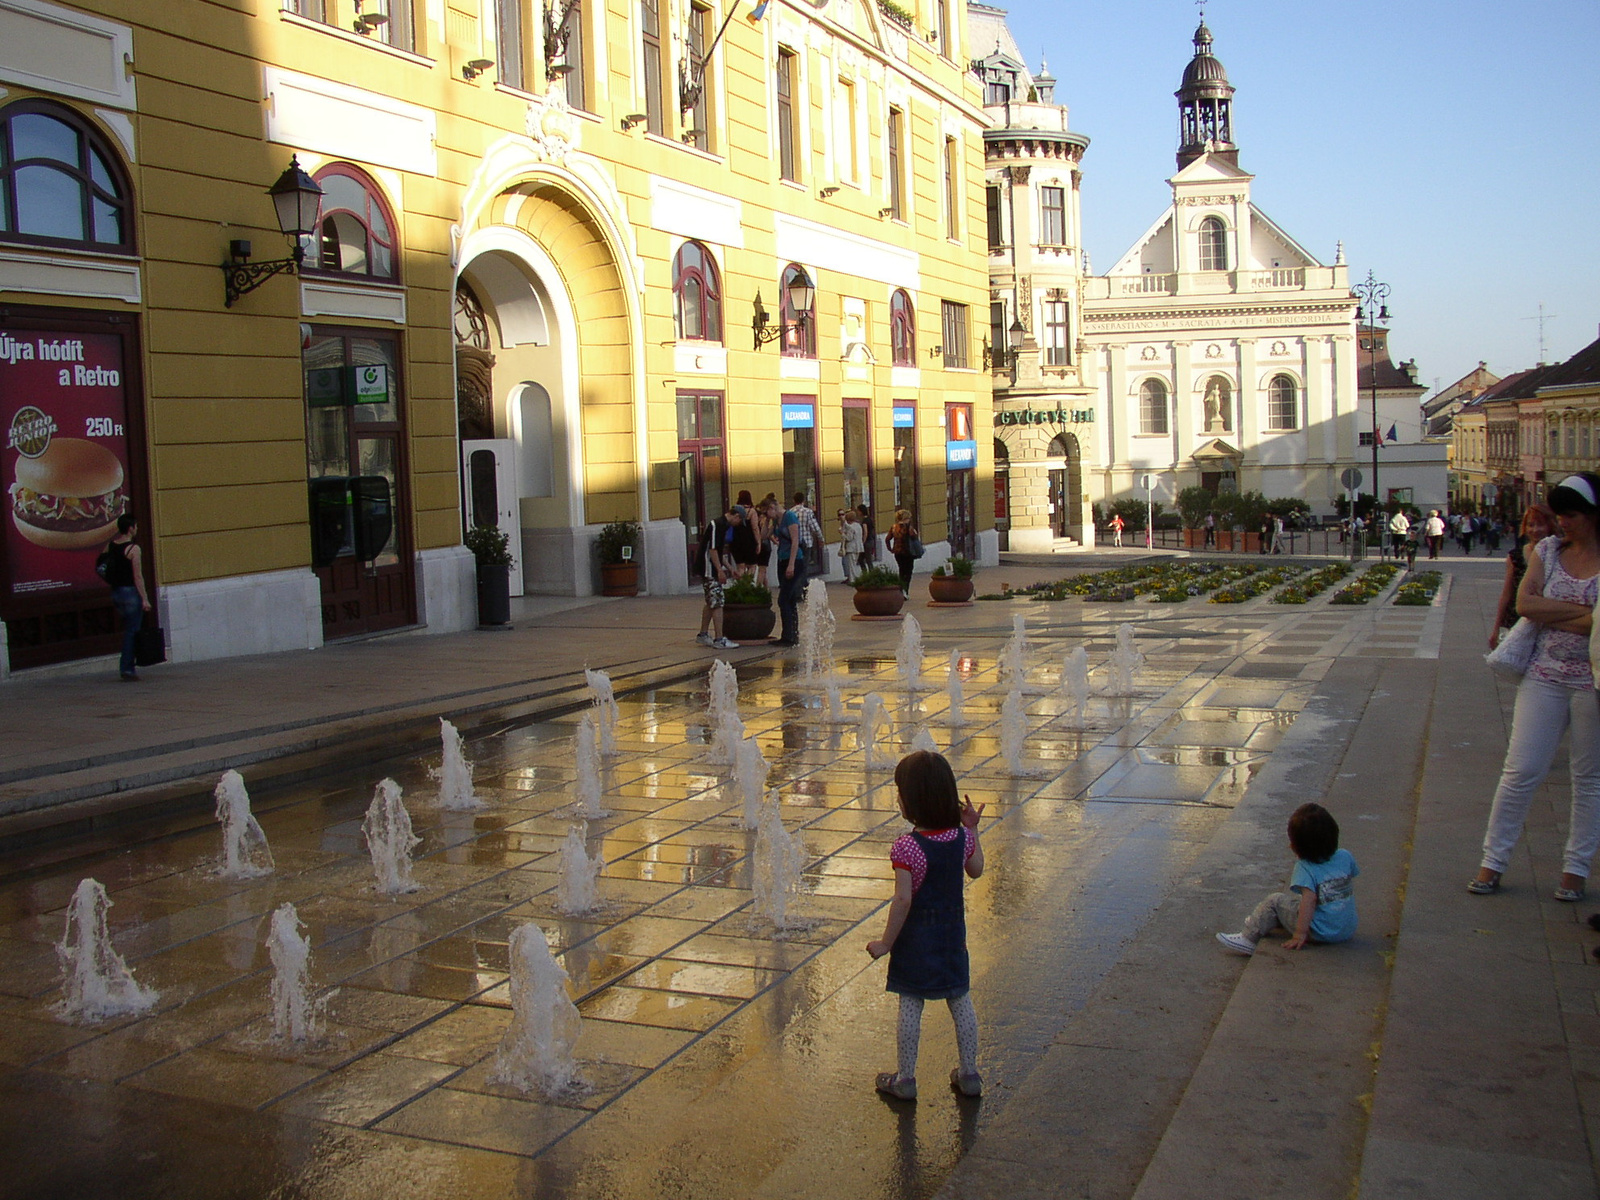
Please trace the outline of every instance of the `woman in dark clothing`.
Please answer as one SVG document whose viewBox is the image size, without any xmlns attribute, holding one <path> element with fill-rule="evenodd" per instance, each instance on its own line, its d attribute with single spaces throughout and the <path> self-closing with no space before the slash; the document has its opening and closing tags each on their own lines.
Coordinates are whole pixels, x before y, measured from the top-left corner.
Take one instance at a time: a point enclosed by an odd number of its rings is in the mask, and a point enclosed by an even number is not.
<svg viewBox="0 0 1600 1200">
<path fill-rule="evenodd" d="M 1495 648 L 1502 633 L 1516 623 L 1518 615 L 1516 609 L 1516 595 L 1522 579 L 1527 570 L 1526 549 L 1559 531 L 1555 513 L 1545 504 L 1533 504 L 1523 514 L 1520 530 L 1522 539 L 1508 554 L 1503 588 L 1497 606 L 1495 623 L 1489 636 L 1490 650 Z"/>
<path fill-rule="evenodd" d="M 911 542 L 919 536 L 908 510 L 897 510 L 895 523 L 886 538 L 887 547 L 896 560 L 899 570 L 902 591 L 908 598 L 914 566 Z"/>
<path fill-rule="evenodd" d="M 864 502 L 857 505 L 856 510 L 863 529 L 863 547 L 861 561 L 863 567 L 870 565 L 876 560 L 876 532 L 871 510 L 868 504 Z"/>
<path fill-rule="evenodd" d="M 755 510 L 742 499 L 750 494 L 746 491 L 740 493 L 741 498 L 732 509 L 739 514 L 740 521 L 729 529 L 727 550 L 733 559 L 739 574 L 745 576 L 753 574 L 759 561 L 759 550 L 754 524 Z"/>
<path fill-rule="evenodd" d="M 139 528 L 132 514 L 124 513 L 118 519 L 118 533 L 109 544 L 105 580 L 112 590 L 112 602 L 123 622 L 124 632 L 119 669 L 123 681 L 139 681 L 135 665 L 135 643 L 146 613 L 152 610 L 143 579 L 141 548 L 135 542 Z"/>
</svg>

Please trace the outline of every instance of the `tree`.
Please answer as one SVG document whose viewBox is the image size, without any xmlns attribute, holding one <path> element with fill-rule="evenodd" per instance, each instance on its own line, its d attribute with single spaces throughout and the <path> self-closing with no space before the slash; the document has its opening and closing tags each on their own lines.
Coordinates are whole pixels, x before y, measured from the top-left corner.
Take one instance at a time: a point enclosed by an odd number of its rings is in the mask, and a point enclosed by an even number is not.
<svg viewBox="0 0 1600 1200">
<path fill-rule="evenodd" d="M 1210 490 L 1198 485 L 1194 485 L 1181 490 L 1177 497 L 1177 506 L 1185 528 L 1193 529 L 1202 526 L 1207 513 L 1216 510 L 1216 497 Z"/>
</svg>

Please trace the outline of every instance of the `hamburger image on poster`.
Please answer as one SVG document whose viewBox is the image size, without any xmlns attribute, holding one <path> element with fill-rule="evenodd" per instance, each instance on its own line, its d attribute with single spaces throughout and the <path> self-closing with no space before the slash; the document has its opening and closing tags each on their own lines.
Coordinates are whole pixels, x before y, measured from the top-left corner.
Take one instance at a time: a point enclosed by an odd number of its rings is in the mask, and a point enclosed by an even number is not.
<svg viewBox="0 0 1600 1200">
<path fill-rule="evenodd" d="M 123 466 L 114 453 L 97 443 L 75 438 L 54 437 L 37 457 L 19 457 L 15 465 L 12 492 L 12 520 L 23 538 L 43 547 L 66 550 L 90 548 L 105 544 L 116 533 L 116 523 L 125 506 Z"/>
</svg>

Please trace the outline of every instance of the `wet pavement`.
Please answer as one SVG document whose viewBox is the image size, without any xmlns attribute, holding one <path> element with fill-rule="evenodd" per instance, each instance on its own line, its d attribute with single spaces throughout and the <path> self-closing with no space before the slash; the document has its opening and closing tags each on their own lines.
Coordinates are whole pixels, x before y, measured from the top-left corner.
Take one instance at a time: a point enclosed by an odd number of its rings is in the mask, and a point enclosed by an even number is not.
<svg viewBox="0 0 1600 1200">
<path fill-rule="evenodd" d="M 876 768 L 867 768 L 854 724 L 828 724 L 821 692 L 784 659 L 742 665 L 740 713 L 769 763 L 784 822 L 808 851 L 796 930 L 775 931 L 751 911 L 752 844 L 724 768 L 710 764 L 704 676 L 622 695 L 616 755 L 604 764 L 604 818 L 588 825 L 588 850 L 603 856 L 602 912 L 573 919 L 556 910 L 557 849 L 574 821 L 574 715 L 501 724 L 468 739 L 481 811 L 448 813 L 435 805 L 437 751 L 321 772 L 313 783 L 262 789 L 253 799 L 278 865 L 274 876 L 242 883 L 218 878 L 216 828 L 170 825 L 60 867 L 41 860 L 0 886 L 0 1117 L 10 1167 L 0 1192 L 31 1196 L 342 1196 L 500 1194 L 588 1197 L 929 1196 L 954 1185 L 970 1195 L 999 1194 L 956 1166 L 987 1146 L 1009 1163 L 1065 1026 L 1099 1019 L 1110 983 L 1148 951 L 1140 938 L 1246 829 L 1266 845 L 1189 909 L 1210 919 L 1260 876 L 1281 871 L 1281 806 L 1340 786 L 1337 767 L 1357 717 L 1380 690 L 1441 656 L 1448 589 L 1433 608 L 1301 606 L 1015 603 L 928 614 L 923 690 L 908 695 L 896 677 L 892 625 L 870 647 L 861 628 L 841 629 L 843 692 L 852 722 L 864 695 L 876 691 L 892 719 Z M 983 816 L 988 870 L 966 893 L 986 1096 L 968 1101 L 939 1086 L 956 1059 L 950 1023 L 934 1005 L 925 1022 L 917 1106 L 878 1098 L 870 1079 L 893 1063 L 894 1003 L 862 945 L 878 934 L 892 886 L 887 847 L 906 827 L 893 801 L 892 764 L 921 729 L 930 732 Z M 491 1082 L 489 1058 L 509 1022 L 507 943 L 513 928 L 537 922 L 570 975 L 583 1022 L 578 1093 L 551 1100 Z M 84 1028 L 61 1021 L 55 948 L 67 898 L 85 873 L 108 886 L 115 946 L 161 999 L 151 1013 Z M 267 918 L 284 900 L 295 902 L 313 943 L 312 981 L 331 995 L 326 1036 L 310 1048 L 275 1044 L 268 1012 Z M 359 826 L 377 780 L 399 781 L 419 836 L 413 895 L 377 894 Z M 1133 621 L 1146 662 L 1132 697 L 1095 696 L 1079 729 L 1057 685 L 1066 650 L 1085 644 L 1099 689 L 1117 624 Z M 999 651 L 1017 611 L 1030 619 L 1026 775 L 1009 775 L 999 749 Z M 1187 1037 L 1203 1049 L 1242 971 L 1204 946 Z M 947 722 L 943 663 L 961 648 L 965 723 Z M 1278 806 L 1241 824 L 1241 807 L 1270 789 Z M 1388 721 L 1417 708 L 1414 697 L 1396 696 Z M 1168 1086 L 1161 1120 L 1183 1109 Z"/>
</svg>

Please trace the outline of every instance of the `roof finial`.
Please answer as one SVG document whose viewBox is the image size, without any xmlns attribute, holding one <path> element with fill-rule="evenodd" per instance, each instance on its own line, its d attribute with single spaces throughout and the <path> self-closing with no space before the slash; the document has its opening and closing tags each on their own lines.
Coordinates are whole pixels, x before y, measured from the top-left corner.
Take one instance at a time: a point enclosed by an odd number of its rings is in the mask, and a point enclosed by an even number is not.
<svg viewBox="0 0 1600 1200">
<path fill-rule="evenodd" d="M 1345 257 L 1343 243 L 1340 239 L 1336 244 L 1336 255 L 1334 265 L 1345 265 Z"/>
</svg>

